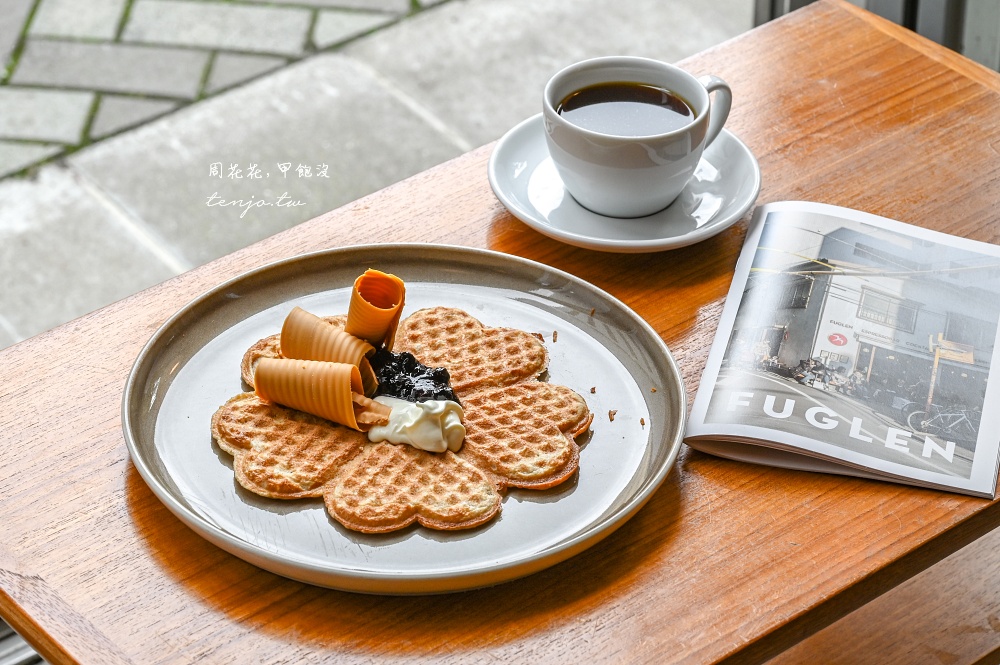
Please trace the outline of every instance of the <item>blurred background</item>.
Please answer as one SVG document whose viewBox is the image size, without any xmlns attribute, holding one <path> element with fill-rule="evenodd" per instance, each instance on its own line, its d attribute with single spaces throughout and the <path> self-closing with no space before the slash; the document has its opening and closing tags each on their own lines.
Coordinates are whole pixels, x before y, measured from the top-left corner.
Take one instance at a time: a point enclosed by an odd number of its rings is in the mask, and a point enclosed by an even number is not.
<svg viewBox="0 0 1000 665">
<path fill-rule="evenodd" d="M 515 124 L 538 111 L 541 86 L 558 69 L 582 58 L 610 54 L 641 55 L 675 62 L 806 4 L 811 0 L 574 0 L 0 0 L 0 349 L 497 139 Z M 1000 3 L 995 0 L 851 0 L 996 68 L 1000 63 Z"/>
<path fill-rule="evenodd" d="M 557 69 L 583 58 L 611 54 L 639 55 L 675 62 L 809 3 L 804 0 L 195 0 L 0 0 L 0 349 L 37 334 L 499 138 L 509 127 L 538 112 L 543 84 Z M 851 0 L 996 69 L 1000 66 L 1000 3 L 995 0 Z M 808 641 L 827 645 L 874 622 L 870 618 L 936 593 L 935 580 L 965 575 L 982 556 L 971 546 L 913 580 Z M 966 594 L 966 607 L 991 635 L 1000 631 L 999 600 L 980 588 Z M 0 665 L 37 662 L 38 656 L 0 622 Z M 922 629 L 920 640 L 940 641 L 943 627 Z"/>
<path fill-rule="evenodd" d="M 282 0 L 278 2 L 198 0 L 0 0 L 3 32 L 0 48 L 9 51 L 0 99 L 0 200 L 0 347 L 14 343 L 339 206 L 496 139 L 515 124 L 539 111 L 542 85 L 557 69 L 585 57 L 615 53 L 638 54 L 673 62 L 752 28 L 753 0 L 631 0 L 627 2 L 531 0 Z M 265 206 L 246 209 L 239 201 Z"/>
</svg>

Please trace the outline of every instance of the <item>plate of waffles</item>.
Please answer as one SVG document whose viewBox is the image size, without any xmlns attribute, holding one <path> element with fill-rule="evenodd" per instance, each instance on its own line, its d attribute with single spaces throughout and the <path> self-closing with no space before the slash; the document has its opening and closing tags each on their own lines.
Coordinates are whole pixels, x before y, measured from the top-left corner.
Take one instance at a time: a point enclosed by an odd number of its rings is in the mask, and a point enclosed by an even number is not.
<svg viewBox="0 0 1000 665">
<path fill-rule="evenodd" d="M 387 594 L 443 593 L 494 585 L 536 572 L 569 558 L 607 537 L 639 510 L 667 477 L 677 458 L 685 423 L 686 397 L 680 373 L 664 342 L 644 320 L 613 296 L 572 275 L 532 261 L 485 250 L 417 244 L 356 246 L 307 254 L 250 271 L 203 294 L 171 317 L 141 350 L 127 381 L 122 407 L 123 429 L 131 458 L 144 481 L 171 512 L 209 542 L 261 568 L 303 582 L 347 591 Z M 408 350 L 428 367 L 446 367 L 464 410 L 464 439 L 459 451 L 430 452 L 386 442 L 263 398 L 253 370 L 282 356 L 274 341 L 291 309 L 307 310 L 335 327 L 343 325 L 357 277 L 371 267 L 399 277 L 406 285 L 393 351 Z"/>
</svg>

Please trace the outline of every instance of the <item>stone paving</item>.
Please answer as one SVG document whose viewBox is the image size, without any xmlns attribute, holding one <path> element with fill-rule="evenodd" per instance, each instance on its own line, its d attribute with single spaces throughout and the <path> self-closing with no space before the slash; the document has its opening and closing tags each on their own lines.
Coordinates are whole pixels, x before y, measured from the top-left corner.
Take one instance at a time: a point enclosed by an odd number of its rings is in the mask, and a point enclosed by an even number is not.
<svg viewBox="0 0 1000 665">
<path fill-rule="evenodd" d="M 445 2 L 398 0 L 87 0 L 84 12 L 81 0 L 0 0 L 0 53 L 7 53 L 7 69 L 0 87 L 0 160 L 9 175 L 0 179 L 0 349 L 381 188 L 501 136 L 509 127 L 537 112 L 542 84 L 553 71 L 580 58 L 613 53 L 637 54 L 673 62 L 752 28 L 753 0 L 632 0 L 626 4 L 595 0 L 453 0 Z M 18 32 L 10 30 L 10 18 L 22 17 Z"/>
<path fill-rule="evenodd" d="M 0 0 L 0 177 L 16 173 L 45 160 L 68 153 L 97 140 L 127 129 L 321 51 L 334 47 L 420 11 L 428 2 L 418 3 L 407 0 L 290 0 L 269 2 L 201 0 Z"/>
</svg>

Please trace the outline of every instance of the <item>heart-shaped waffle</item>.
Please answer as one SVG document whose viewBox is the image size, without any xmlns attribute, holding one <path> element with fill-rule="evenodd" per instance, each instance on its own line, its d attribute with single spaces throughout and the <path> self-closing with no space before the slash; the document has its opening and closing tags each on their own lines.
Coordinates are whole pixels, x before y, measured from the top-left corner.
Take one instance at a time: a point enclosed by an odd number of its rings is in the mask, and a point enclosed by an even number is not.
<svg viewBox="0 0 1000 665">
<path fill-rule="evenodd" d="M 587 430 L 593 417 L 582 397 L 566 387 L 535 381 L 479 391 L 464 397 L 466 436 L 460 455 L 495 476 L 501 485 L 534 489 L 548 488 L 563 482 L 577 470 L 579 463 L 579 447 L 573 439 Z"/>
<path fill-rule="evenodd" d="M 212 433 L 221 448 L 234 457 L 234 473 L 240 485 L 257 494 L 271 498 L 288 499 L 322 496 L 326 487 L 334 478 L 342 466 L 360 452 L 367 443 L 366 435 L 303 412 L 262 401 L 253 393 L 242 393 L 230 399 L 215 412 L 212 419 Z"/>
<path fill-rule="evenodd" d="M 382 533 L 405 527 L 415 521 L 424 526 L 444 530 L 471 528 L 491 520 L 501 509 L 501 496 L 496 486 L 483 471 L 452 453 L 428 453 L 406 445 L 381 443 L 370 445 L 343 468 L 330 490 L 325 493 L 325 504 L 330 514 L 345 527 L 368 533 Z"/>
<path fill-rule="evenodd" d="M 491 387 L 513 384 L 537 377 L 546 368 L 548 360 L 547 352 L 539 337 L 520 330 L 508 328 L 488 328 L 464 311 L 455 308 L 435 307 L 417 311 L 400 323 L 395 342 L 395 352 L 408 351 L 427 367 L 444 367 L 450 372 L 452 389 L 460 395 Z"/>
<path fill-rule="evenodd" d="M 241 364 L 241 373 L 243 381 L 249 386 L 253 387 L 253 375 L 260 358 L 281 358 L 280 345 L 280 333 L 261 339 L 248 349 L 243 356 Z M 323 318 L 332 325 L 335 329 L 343 330 L 346 324 L 346 315 L 338 315 Z"/>
<path fill-rule="evenodd" d="M 372 533 L 392 531 L 416 522 L 434 529 L 463 529 L 489 522 L 501 509 L 500 492 L 509 487 L 544 489 L 566 481 L 579 467 L 579 447 L 573 439 L 587 430 L 593 417 L 582 397 L 566 387 L 536 381 L 547 365 L 548 355 L 538 336 L 514 329 L 488 328 L 462 310 L 438 307 L 418 311 L 399 324 L 395 351 L 409 351 L 428 367 L 447 367 L 465 410 L 466 439 L 460 453 L 431 453 L 392 443 L 369 444 L 363 434 L 301 412 L 263 402 L 250 393 L 233 398 L 217 412 L 211 429 L 221 448 L 234 455 L 237 481 L 248 490 L 274 498 L 296 498 L 321 495 L 331 516 L 349 529 Z M 280 357 L 278 334 L 260 341 L 245 353 L 241 367 L 245 382 L 252 385 L 254 367 L 262 357 Z M 328 317 L 333 324 L 343 327 L 345 317 Z"/>
</svg>

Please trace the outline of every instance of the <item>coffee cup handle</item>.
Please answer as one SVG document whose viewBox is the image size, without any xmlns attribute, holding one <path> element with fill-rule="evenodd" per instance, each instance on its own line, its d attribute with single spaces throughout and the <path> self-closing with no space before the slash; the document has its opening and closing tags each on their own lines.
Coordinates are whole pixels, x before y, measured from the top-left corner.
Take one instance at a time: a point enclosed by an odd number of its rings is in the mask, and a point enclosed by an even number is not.
<svg viewBox="0 0 1000 665">
<path fill-rule="evenodd" d="M 728 84 L 722 79 L 713 75 L 707 75 L 699 78 L 698 80 L 710 94 L 716 92 L 715 97 L 711 104 L 711 112 L 705 145 L 706 147 L 712 143 L 721 131 L 728 117 L 732 103 L 732 93 Z"/>
</svg>

